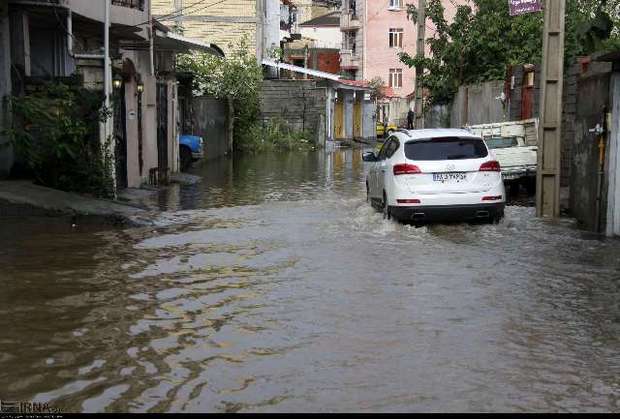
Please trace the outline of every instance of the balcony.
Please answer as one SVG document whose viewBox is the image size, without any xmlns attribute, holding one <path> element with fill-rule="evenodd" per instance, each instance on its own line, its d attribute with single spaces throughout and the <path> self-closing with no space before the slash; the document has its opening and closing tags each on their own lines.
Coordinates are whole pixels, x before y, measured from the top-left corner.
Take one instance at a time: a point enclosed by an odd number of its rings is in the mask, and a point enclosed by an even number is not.
<svg viewBox="0 0 620 419">
<path fill-rule="evenodd" d="M 118 6 L 125 7 L 133 9 L 137 9 L 144 12 L 145 0 L 111 0 L 111 4 L 115 6 Z"/>
<path fill-rule="evenodd" d="M 358 16 L 349 12 L 350 13 L 342 13 L 340 19 L 340 27 L 341 31 L 350 31 L 357 30 L 361 28 L 361 22 Z"/>
<path fill-rule="evenodd" d="M 340 64 L 341 68 L 345 70 L 354 69 L 361 67 L 361 56 L 356 52 L 349 50 L 344 49 L 340 51 Z"/>
</svg>

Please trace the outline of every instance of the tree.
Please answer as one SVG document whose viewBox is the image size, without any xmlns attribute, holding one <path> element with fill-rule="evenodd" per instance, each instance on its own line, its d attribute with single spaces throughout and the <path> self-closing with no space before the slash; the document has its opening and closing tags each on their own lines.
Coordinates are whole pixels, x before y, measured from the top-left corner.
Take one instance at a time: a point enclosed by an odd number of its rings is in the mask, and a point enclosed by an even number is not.
<svg viewBox="0 0 620 419">
<path fill-rule="evenodd" d="M 518 16 L 510 16 L 507 0 L 472 0 L 473 6 L 465 5 L 458 6 L 453 22 L 448 23 L 445 17 L 445 10 L 440 0 L 429 0 L 427 7 L 427 18 L 436 28 L 435 32 L 427 42 L 430 48 L 431 56 L 419 58 L 404 52 L 399 55 L 402 62 L 411 67 L 421 64 L 425 71 L 421 76 L 421 86 L 429 91 L 428 104 L 443 104 L 451 101 L 459 86 L 504 78 L 507 66 L 528 63 L 537 64 L 541 61 L 543 13 L 531 13 Z M 566 63 L 573 62 L 575 56 L 592 52 L 600 47 L 602 41 L 612 34 L 608 9 L 616 7 L 610 3 L 619 0 L 567 0 L 565 52 Z M 408 16 L 416 23 L 417 7 L 408 4 Z"/>
<path fill-rule="evenodd" d="M 230 112 L 234 114 L 233 123 L 230 128 L 232 136 L 237 140 L 241 141 L 244 136 L 257 122 L 260 108 L 259 103 L 259 96 L 263 79 L 262 68 L 257 62 L 255 55 L 250 53 L 247 38 L 243 38 L 228 57 L 222 58 L 204 53 L 186 54 L 179 56 L 177 66 L 180 71 L 185 71 L 193 74 L 194 83 L 193 88 L 197 94 L 205 94 L 221 99 L 227 99 L 231 107 Z M 228 147 L 232 149 L 232 143 Z"/>
</svg>

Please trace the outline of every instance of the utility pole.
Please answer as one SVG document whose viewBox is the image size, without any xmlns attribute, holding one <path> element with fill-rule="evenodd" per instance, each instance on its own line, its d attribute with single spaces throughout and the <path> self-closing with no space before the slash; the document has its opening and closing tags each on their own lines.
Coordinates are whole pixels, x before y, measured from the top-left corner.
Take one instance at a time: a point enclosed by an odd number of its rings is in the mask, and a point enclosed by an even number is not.
<svg viewBox="0 0 620 419">
<path fill-rule="evenodd" d="M 565 0 L 546 0 L 544 10 L 543 53 L 543 58 L 541 75 L 540 112 L 537 182 L 537 217 L 556 218 L 560 216 L 560 173 L 561 163 L 562 103 L 564 67 Z"/>
<path fill-rule="evenodd" d="M 415 108 L 415 129 L 424 128 L 423 95 L 421 84 L 421 76 L 423 73 L 423 66 L 419 63 L 416 67 Z M 425 12 L 426 0 L 418 0 L 417 33 L 417 52 L 416 57 L 419 59 L 424 58 L 425 54 L 425 27 L 426 16 Z"/>
</svg>

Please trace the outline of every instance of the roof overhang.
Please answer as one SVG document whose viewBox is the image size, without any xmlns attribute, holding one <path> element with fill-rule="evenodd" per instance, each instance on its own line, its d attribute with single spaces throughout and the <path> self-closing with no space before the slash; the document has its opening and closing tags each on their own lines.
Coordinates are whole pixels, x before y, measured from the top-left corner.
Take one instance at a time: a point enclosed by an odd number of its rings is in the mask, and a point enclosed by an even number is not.
<svg viewBox="0 0 620 419">
<path fill-rule="evenodd" d="M 161 51 L 183 52 L 196 51 L 204 52 L 219 57 L 224 57 L 224 53 L 217 45 L 205 43 L 195 39 L 187 38 L 172 32 L 165 32 L 161 30 L 156 30 L 155 34 L 154 43 L 155 49 Z"/>
</svg>

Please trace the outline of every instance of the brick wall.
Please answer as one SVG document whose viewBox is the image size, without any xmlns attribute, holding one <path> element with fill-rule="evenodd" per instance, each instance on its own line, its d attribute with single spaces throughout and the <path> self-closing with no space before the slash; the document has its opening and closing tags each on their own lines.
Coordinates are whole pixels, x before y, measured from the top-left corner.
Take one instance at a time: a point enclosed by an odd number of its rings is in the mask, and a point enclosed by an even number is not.
<svg viewBox="0 0 620 419">
<path fill-rule="evenodd" d="M 201 4 L 190 7 L 184 2 L 186 9 L 181 20 L 177 20 L 182 26 L 184 36 L 205 42 L 215 44 L 223 50 L 226 55 L 234 51 L 234 47 L 243 36 L 247 36 L 249 41 L 248 49 L 253 53 L 256 51 L 257 25 L 256 0 L 226 0 L 225 2 L 209 7 L 209 4 Z M 152 0 L 152 12 L 156 18 L 174 11 L 174 0 Z M 163 23 L 172 27 L 176 22 L 164 19 Z"/>
</svg>

